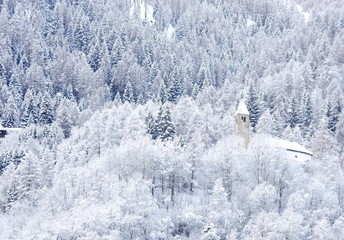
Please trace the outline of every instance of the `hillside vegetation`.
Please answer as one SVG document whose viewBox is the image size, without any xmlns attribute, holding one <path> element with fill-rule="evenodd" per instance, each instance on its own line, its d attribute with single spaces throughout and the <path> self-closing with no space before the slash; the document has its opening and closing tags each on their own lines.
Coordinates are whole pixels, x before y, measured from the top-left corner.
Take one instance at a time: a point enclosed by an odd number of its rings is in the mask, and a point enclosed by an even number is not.
<svg viewBox="0 0 344 240">
<path fill-rule="evenodd" d="M 23 129 L 0 140 L 0 239 L 290 239 L 340 239 L 344 234 L 344 110 L 344 5 L 339 1 L 283 1 L 239 0 L 229 1 L 203 0 L 145 1 L 131 0 L 102 1 L 92 0 L 1 0 L 0 5 L 0 120 L 4 127 L 18 127 Z M 251 138 L 247 150 L 234 132 L 234 115 L 238 102 L 244 97 L 250 114 Z M 283 150 L 272 147 L 271 137 L 294 141 L 310 149 L 314 155 L 310 163 L 288 158 Z"/>
</svg>

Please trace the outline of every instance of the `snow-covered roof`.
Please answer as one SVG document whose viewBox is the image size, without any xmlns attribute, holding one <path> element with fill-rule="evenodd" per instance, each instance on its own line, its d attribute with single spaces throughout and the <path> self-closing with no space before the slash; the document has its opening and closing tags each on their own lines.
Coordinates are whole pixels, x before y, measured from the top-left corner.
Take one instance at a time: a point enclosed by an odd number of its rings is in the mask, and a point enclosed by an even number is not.
<svg viewBox="0 0 344 240">
<path fill-rule="evenodd" d="M 312 152 L 308 150 L 304 147 L 299 144 L 294 142 L 290 142 L 285 140 L 279 139 L 274 139 L 274 143 L 276 147 L 290 151 L 307 154 L 312 156 L 313 154 Z"/>
<path fill-rule="evenodd" d="M 240 102 L 236 111 L 235 116 L 239 114 L 248 115 L 249 115 L 249 112 L 246 106 L 244 99 L 243 98 Z"/>
<path fill-rule="evenodd" d="M 17 131 L 22 129 L 20 128 L 5 128 L 1 126 L 0 127 L 0 132 L 1 130 L 10 131 Z"/>
</svg>

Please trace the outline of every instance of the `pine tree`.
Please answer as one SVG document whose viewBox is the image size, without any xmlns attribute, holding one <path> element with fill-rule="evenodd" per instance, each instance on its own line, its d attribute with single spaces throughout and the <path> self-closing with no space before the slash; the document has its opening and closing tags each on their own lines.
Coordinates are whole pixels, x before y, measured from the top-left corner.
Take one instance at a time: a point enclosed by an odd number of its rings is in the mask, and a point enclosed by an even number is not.
<svg viewBox="0 0 344 240">
<path fill-rule="evenodd" d="M 313 142 L 313 150 L 314 158 L 321 161 L 325 163 L 330 167 L 328 164 L 337 164 L 334 162 L 338 159 L 340 148 L 339 150 L 338 144 L 332 133 L 330 129 L 327 128 L 328 124 L 328 122 L 324 118 L 319 124 L 314 135 Z"/>
<path fill-rule="evenodd" d="M 256 127 L 256 129 L 257 133 L 272 134 L 273 132 L 273 119 L 271 115 L 269 110 L 266 110 L 259 119 L 258 123 Z"/>
<path fill-rule="evenodd" d="M 111 51 L 110 58 L 110 62 L 112 67 L 116 67 L 118 63 L 122 58 L 123 54 L 126 50 L 126 44 L 127 38 L 125 34 L 121 34 L 121 36 L 116 39 Z"/>
<path fill-rule="evenodd" d="M 54 114 L 53 110 L 51 97 L 49 92 L 46 92 L 42 98 L 40 105 L 39 116 L 39 122 L 42 124 L 50 124 L 52 123 L 54 118 Z"/>
<path fill-rule="evenodd" d="M 300 120 L 299 115 L 299 110 L 297 102 L 295 97 L 293 97 L 292 100 L 291 105 L 289 110 L 289 114 L 288 123 L 291 128 L 295 128 L 295 126 L 299 124 Z"/>
<path fill-rule="evenodd" d="M 0 58 L 0 83 L 5 83 L 6 81 L 5 82 L 6 78 L 6 71 L 3 64 L 3 60 Z"/>
<path fill-rule="evenodd" d="M 157 131 L 159 136 L 162 141 L 169 141 L 173 140 L 175 133 L 175 128 L 172 122 L 170 110 L 168 106 L 164 105 L 160 107 L 157 118 Z"/>
<path fill-rule="evenodd" d="M 166 86 L 163 80 L 160 87 L 160 91 L 159 93 L 160 99 L 158 100 L 160 100 L 162 104 L 166 103 L 167 99 L 168 101 L 167 96 L 167 91 Z"/>
<path fill-rule="evenodd" d="M 16 103 L 19 108 L 22 103 L 23 99 L 22 85 L 19 79 L 18 74 L 14 73 L 11 77 L 9 83 L 9 88 L 12 93 L 13 96 Z"/>
<path fill-rule="evenodd" d="M 31 89 L 29 89 L 26 93 L 24 99 L 22 107 L 22 114 L 20 119 L 21 123 L 20 125 L 23 127 L 26 127 L 32 124 L 38 123 L 37 122 L 38 110 L 36 102 L 34 98 L 35 98 Z"/>
<path fill-rule="evenodd" d="M 207 69 L 203 63 L 199 70 L 197 82 L 198 85 L 200 90 L 202 90 L 208 86 L 209 86 L 211 82 L 210 79 L 210 74 L 208 69 Z"/>
<path fill-rule="evenodd" d="M 344 142 L 341 140 L 344 139 L 344 112 L 342 112 L 339 117 L 339 119 L 337 124 L 337 128 L 336 135 L 335 134 L 338 143 L 340 143 L 341 150 L 343 151 L 344 149 Z"/>
<path fill-rule="evenodd" d="M 158 135 L 157 126 L 156 120 L 151 113 L 149 113 L 145 120 L 146 125 L 147 129 L 147 133 L 149 133 L 154 140 L 157 139 Z"/>
<path fill-rule="evenodd" d="M 181 84 L 179 76 L 176 74 L 172 76 L 171 84 L 168 90 L 168 100 L 171 102 L 176 103 L 176 102 L 181 94 L 182 90 L 181 88 Z"/>
<path fill-rule="evenodd" d="M 99 42 L 100 41 L 95 41 L 97 42 L 93 43 L 88 56 L 88 62 L 93 71 L 95 72 L 99 69 L 101 62 L 102 57 L 101 48 Z"/>
<path fill-rule="evenodd" d="M 333 133 L 337 132 L 336 131 L 336 126 L 338 122 L 340 113 L 341 113 L 341 108 L 339 102 L 337 102 L 337 104 L 334 108 L 330 101 L 329 100 L 328 105 L 328 107 L 326 115 L 328 119 L 328 129 Z"/>
<path fill-rule="evenodd" d="M 200 89 L 199 88 L 198 84 L 196 83 L 195 83 L 192 90 L 192 97 L 195 101 L 196 99 Z"/>
<path fill-rule="evenodd" d="M 138 97 L 137 96 L 137 100 L 136 103 L 139 104 L 143 105 L 145 102 L 145 100 L 142 93 L 140 93 Z"/>
<path fill-rule="evenodd" d="M 40 184 L 39 177 L 40 173 L 37 164 L 36 157 L 32 152 L 28 152 L 22 160 L 20 165 L 18 167 L 18 199 L 22 199 L 28 197 L 31 191 L 35 189 L 39 188 Z"/>
<path fill-rule="evenodd" d="M 87 55 L 89 53 L 91 40 L 92 38 L 92 34 L 90 28 L 90 22 L 87 16 L 83 15 L 76 21 L 74 21 L 78 24 L 73 28 L 75 29 L 73 33 L 73 48 L 77 49 L 77 50 L 81 51 Z"/>
<path fill-rule="evenodd" d="M 113 100 L 113 103 L 117 106 L 119 106 L 122 102 L 122 100 L 119 92 L 118 91 Z"/>
<path fill-rule="evenodd" d="M 249 90 L 247 102 L 247 107 L 250 114 L 249 119 L 250 117 L 250 123 L 252 127 L 254 132 L 256 131 L 256 126 L 261 113 L 260 112 L 259 101 L 255 91 L 252 85 L 250 85 Z"/>
<path fill-rule="evenodd" d="M 114 100 L 116 95 L 119 93 L 117 83 L 117 78 L 116 78 L 114 73 L 112 71 L 111 81 L 109 87 L 110 89 L 111 99 Z"/>
<path fill-rule="evenodd" d="M 133 103 L 134 101 L 133 89 L 131 81 L 129 80 L 126 85 L 125 90 L 124 88 L 123 101 L 126 102 Z"/>
<path fill-rule="evenodd" d="M 17 106 L 12 95 L 11 94 L 5 106 L 5 110 L 3 115 L 2 118 L 2 126 L 9 128 L 13 128 L 13 127 L 17 126 L 18 122 L 18 111 Z"/>
<path fill-rule="evenodd" d="M 64 96 L 68 99 L 72 101 L 75 101 L 76 102 L 75 90 L 72 84 L 70 83 L 69 83 L 65 91 L 65 92 Z"/>
<path fill-rule="evenodd" d="M 77 125 L 79 120 L 79 109 L 76 103 L 76 102 L 70 100 L 65 98 L 64 97 L 61 101 L 59 106 L 56 111 L 56 121 L 57 123 L 61 128 L 63 132 L 65 138 L 67 138 L 70 136 L 72 127 Z"/>
<path fill-rule="evenodd" d="M 302 120 L 301 128 L 304 136 L 308 139 L 312 136 L 313 132 L 312 126 L 312 122 L 313 112 L 311 100 L 309 94 L 306 94 L 304 97 L 303 103 Z"/>
<path fill-rule="evenodd" d="M 278 115 L 274 113 L 272 116 L 272 123 L 273 121 L 272 128 L 272 135 L 276 137 L 281 137 L 283 131 L 285 126 L 284 125 L 284 119 L 283 119 Z"/>
<path fill-rule="evenodd" d="M 12 164 L 10 164 L 7 168 L 3 176 L 7 181 L 8 179 L 8 185 L 6 193 L 6 201 L 7 202 L 3 203 L 4 210 L 7 211 L 11 208 L 13 203 L 18 200 L 18 177 L 15 171 L 17 167 Z"/>
</svg>

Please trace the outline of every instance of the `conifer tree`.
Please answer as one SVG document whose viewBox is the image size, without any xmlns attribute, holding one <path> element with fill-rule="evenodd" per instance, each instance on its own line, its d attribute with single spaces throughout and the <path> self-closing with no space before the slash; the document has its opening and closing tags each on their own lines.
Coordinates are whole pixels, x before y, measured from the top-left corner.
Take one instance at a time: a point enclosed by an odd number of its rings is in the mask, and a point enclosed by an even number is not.
<svg viewBox="0 0 344 240">
<path fill-rule="evenodd" d="M 9 83 L 9 88 L 12 93 L 13 96 L 16 103 L 19 108 L 22 103 L 23 93 L 22 91 L 23 89 L 21 82 L 20 81 L 17 73 L 14 73 L 11 77 Z"/>
<path fill-rule="evenodd" d="M 196 83 L 195 83 L 192 90 L 192 98 L 195 100 L 196 99 L 200 89 L 199 88 L 198 84 Z"/>
<path fill-rule="evenodd" d="M 339 103 L 338 101 L 336 106 L 335 106 L 329 101 L 326 115 L 328 119 L 328 128 L 332 133 L 336 132 L 336 126 L 338 122 L 340 113 L 341 113 L 341 108 Z"/>
<path fill-rule="evenodd" d="M 22 114 L 20 119 L 22 128 L 23 127 L 26 127 L 30 125 L 30 124 L 34 124 L 37 123 L 37 119 L 38 111 L 36 102 L 34 98 L 37 96 L 34 96 L 30 88 L 26 93 L 24 99 L 22 107 Z"/>
<path fill-rule="evenodd" d="M 293 97 L 292 100 L 291 105 L 289 111 L 289 117 L 287 121 L 289 125 L 291 128 L 295 128 L 295 126 L 299 124 L 300 120 L 299 119 L 299 110 L 297 102 L 295 97 Z"/>
<path fill-rule="evenodd" d="M 110 62 L 112 67 L 116 67 L 118 63 L 122 58 L 123 54 L 126 50 L 126 42 L 127 40 L 125 34 L 121 34 L 121 36 L 116 39 L 114 44 L 112 48 L 112 50 L 110 56 Z"/>
<path fill-rule="evenodd" d="M 95 72 L 99 69 L 101 62 L 102 57 L 101 48 L 99 42 L 100 41 L 96 41 L 92 46 L 89 53 L 88 58 L 88 62 L 93 71 Z"/>
<path fill-rule="evenodd" d="M 92 38 L 92 33 L 90 29 L 90 22 L 88 17 L 84 15 L 83 15 L 76 21 L 76 26 L 74 27 L 73 38 L 73 48 L 83 52 L 87 55 L 89 53 L 91 40 Z"/>
<path fill-rule="evenodd" d="M 269 110 L 266 110 L 259 119 L 258 123 L 256 127 L 256 129 L 257 133 L 272 134 L 273 132 L 273 119 L 271 115 Z"/>
<path fill-rule="evenodd" d="M 307 94 L 304 96 L 303 103 L 302 120 L 300 121 L 301 123 L 301 128 L 304 136 L 308 139 L 313 134 L 312 123 L 313 112 L 311 100 L 309 94 Z"/>
<path fill-rule="evenodd" d="M 283 124 L 284 119 L 283 119 L 278 115 L 274 113 L 272 116 L 272 135 L 277 137 L 281 137 L 283 131 L 285 126 L 284 127 L 284 122 Z"/>
<path fill-rule="evenodd" d="M 126 102 L 133 103 L 134 101 L 133 89 L 131 81 L 129 80 L 126 85 L 125 90 L 124 88 L 123 101 Z"/>
<path fill-rule="evenodd" d="M 137 100 L 136 103 L 139 104 L 143 105 L 145 102 L 144 98 L 142 93 L 140 93 L 138 97 L 137 96 Z"/>
<path fill-rule="evenodd" d="M 116 106 L 120 105 L 122 102 L 122 100 L 119 92 L 117 92 L 115 96 L 113 101 Z"/>
<path fill-rule="evenodd" d="M 50 124 L 52 123 L 54 118 L 54 114 L 53 110 L 51 97 L 49 92 L 46 92 L 43 96 L 40 104 L 39 117 L 39 122 L 42 124 Z"/>
<path fill-rule="evenodd" d="M 69 83 L 66 89 L 64 96 L 68 99 L 72 101 L 75 101 L 76 102 L 75 90 L 72 84 L 70 83 Z"/>
<path fill-rule="evenodd" d="M 339 117 L 339 119 L 337 125 L 337 130 L 335 135 L 337 140 L 340 144 L 341 149 L 343 152 L 344 148 L 344 142 L 342 141 L 344 138 L 344 112 L 342 112 Z"/>
<path fill-rule="evenodd" d="M 18 177 L 15 172 L 16 166 L 13 165 L 15 164 L 10 164 L 7 168 L 4 177 L 8 179 L 8 185 L 6 193 L 6 201 L 7 202 L 3 203 L 4 210 L 7 211 L 11 208 L 13 203 L 18 200 Z"/>
<path fill-rule="evenodd" d="M 3 60 L 1 58 L 0 60 L 0 83 L 5 83 L 6 81 L 5 82 L 6 78 L 6 71 L 3 64 Z"/>
<path fill-rule="evenodd" d="M 247 105 L 248 110 L 250 114 L 249 119 L 250 117 L 250 123 L 252 127 L 254 132 L 256 131 L 256 126 L 258 122 L 258 120 L 260 116 L 260 112 L 259 101 L 256 93 L 252 85 L 250 85 L 248 94 Z"/>
<path fill-rule="evenodd" d="M 149 113 L 145 120 L 146 125 L 147 129 L 147 133 L 149 133 L 154 140 L 157 139 L 158 135 L 157 126 L 156 120 L 151 113 Z"/>
<path fill-rule="evenodd" d="M 117 78 L 115 76 L 114 72 L 111 73 L 112 77 L 111 75 L 111 80 L 109 86 L 111 98 L 113 101 L 115 98 L 115 97 L 118 93 Z"/>
<path fill-rule="evenodd" d="M 12 128 L 16 126 L 17 125 L 18 117 L 18 110 L 16 104 L 12 95 L 11 94 L 5 106 L 5 110 L 3 115 L 2 118 L 2 126 L 9 128 Z"/>
<path fill-rule="evenodd" d="M 327 128 L 328 124 L 327 119 L 322 119 L 318 126 L 316 131 L 315 132 L 313 140 L 313 148 L 314 158 L 318 160 L 322 161 L 328 164 L 331 162 L 333 163 L 338 157 L 340 149 L 339 150 L 338 144 L 332 133 L 330 129 Z"/>
<path fill-rule="evenodd" d="M 40 183 L 39 178 L 40 173 L 37 164 L 36 157 L 32 152 L 28 152 L 22 160 L 20 165 L 18 167 L 18 199 L 22 199 L 29 196 L 30 192 L 31 191 L 38 188 Z"/>
<path fill-rule="evenodd" d="M 167 91 L 166 86 L 163 80 L 160 87 L 160 91 L 159 93 L 160 99 L 158 100 L 160 100 L 162 104 L 166 103 L 167 99 Z"/>
<path fill-rule="evenodd" d="M 61 128 L 63 132 L 65 138 L 67 138 L 70 136 L 72 127 L 78 124 L 79 118 L 79 109 L 76 103 L 76 102 L 70 100 L 65 98 L 63 98 L 59 106 L 56 111 L 56 121 Z"/>
<path fill-rule="evenodd" d="M 164 105 L 160 107 L 157 118 L 157 131 L 162 141 L 168 141 L 173 140 L 175 133 L 175 128 L 172 122 L 171 113 L 170 114 L 170 109 L 168 106 Z"/>
<path fill-rule="evenodd" d="M 181 88 L 181 84 L 179 76 L 176 74 L 173 76 L 172 77 L 171 84 L 168 90 L 168 100 L 171 102 L 176 103 L 176 102 L 181 94 L 182 90 Z"/>
<path fill-rule="evenodd" d="M 210 85 L 210 74 L 208 69 L 202 63 L 202 65 L 199 70 L 198 78 L 197 83 L 198 85 L 200 90 L 202 90 L 206 87 Z"/>
</svg>

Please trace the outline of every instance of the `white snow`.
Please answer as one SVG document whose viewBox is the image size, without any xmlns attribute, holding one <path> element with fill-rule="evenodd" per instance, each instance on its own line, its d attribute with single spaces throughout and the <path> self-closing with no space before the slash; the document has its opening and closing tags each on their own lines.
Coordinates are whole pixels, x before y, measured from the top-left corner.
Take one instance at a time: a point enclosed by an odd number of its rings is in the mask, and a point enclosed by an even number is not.
<svg viewBox="0 0 344 240">
<path fill-rule="evenodd" d="M 294 142 L 290 142 L 285 140 L 279 139 L 274 139 L 276 146 L 280 148 L 286 149 L 291 151 L 300 152 L 310 155 L 314 155 L 313 154 L 312 152 L 308 150 L 304 147 L 299 144 Z"/>
<path fill-rule="evenodd" d="M 134 14 L 135 10 L 135 4 L 133 0 L 131 3 L 130 12 L 130 16 L 132 16 Z"/>
<path fill-rule="evenodd" d="M 240 102 L 236 111 L 235 116 L 239 114 L 249 115 L 249 113 L 244 100 L 242 99 Z"/>
<path fill-rule="evenodd" d="M 166 34 L 167 38 L 171 40 L 174 36 L 175 32 L 175 28 L 171 25 L 169 25 L 166 31 Z"/>
<path fill-rule="evenodd" d="M 309 12 L 305 12 L 302 6 L 298 4 L 295 5 L 298 11 L 302 14 L 303 14 L 305 20 L 307 23 L 310 17 L 310 13 Z"/>
<path fill-rule="evenodd" d="M 154 21 L 153 12 L 153 8 L 152 6 L 148 4 L 143 1 L 141 1 L 140 14 L 140 16 L 142 20 L 146 20 L 151 23 L 155 22 Z"/>
<path fill-rule="evenodd" d="M 295 158 L 295 160 L 303 162 L 310 161 L 313 154 L 313 153 L 304 147 L 297 143 L 279 139 L 274 138 L 272 142 L 274 145 L 274 146 L 278 148 L 287 150 L 286 153 L 289 157 L 294 158 Z"/>
<path fill-rule="evenodd" d="M 0 130 L 13 131 L 18 131 L 23 129 L 21 128 L 5 128 L 1 126 L 0 125 Z"/>
<path fill-rule="evenodd" d="M 299 4 L 297 4 L 293 1 L 287 0 L 283 3 L 285 4 L 287 9 L 292 9 L 290 8 L 296 7 L 297 11 L 303 15 L 305 22 L 309 22 L 308 21 L 310 17 L 310 13 L 305 11 L 304 11 L 303 7 Z"/>
<path fill-rule="evenodd" d="M 155 20 L 153 16 L 154 9 L 153 8 L 151 5 L 142 0 L 132 0 L 131 2 L 130 15 L 134 15 L 135 11 L 138 11 L 140 19 L 143 20 L 147 21 L 151 23 L 154 23 Z"/>
<path fill-rule="evenodd" d="M 250 19 L 248 19 L 247 22 L 247 27 L 253 26 L 256 25 L 256 22 Z"/>
<path fill-rule="evenodd" d="M 257 142 L 257 138 L 259 143 L 276 149 L 276 152 L 280 152 L 285 154 L 285 155 L 288 159 L 297 161 L 303 163 L 305 163 L 312 160 L 313 153 L 304 147 L 299 144 L 295 142 L 291 142 L 283 139 L 277 138 L 275 138 L 269 135 L 261 134 L 255 134 L 253 137 L 253 142 Z"/>
</svg>

